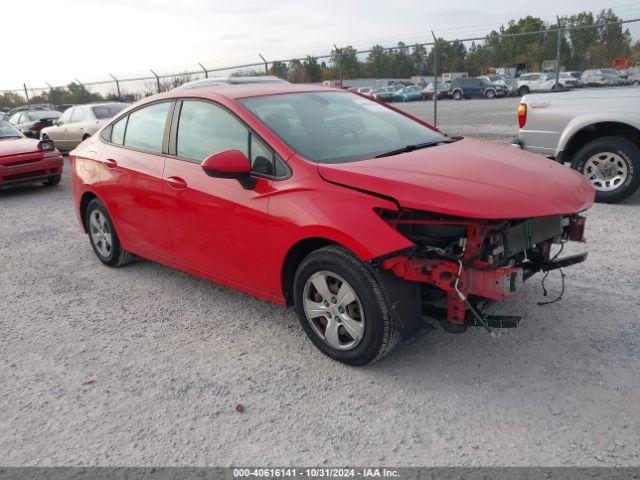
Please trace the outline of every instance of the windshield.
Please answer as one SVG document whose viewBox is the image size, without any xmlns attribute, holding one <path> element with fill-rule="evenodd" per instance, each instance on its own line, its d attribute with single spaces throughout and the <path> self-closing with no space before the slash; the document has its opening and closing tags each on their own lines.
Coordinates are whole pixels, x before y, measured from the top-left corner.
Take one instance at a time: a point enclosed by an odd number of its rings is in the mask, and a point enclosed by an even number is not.
<svg viewBox="0 0 640 480">
<path fill-rule="evenodd" d="M 7 121 L 0 119 L 0 138 L 21 137 L 23 136 L 16 128 Z"/>
<path fill-rule="evenodd" d="M 103 105 L 91 107 L 94 114 L 95 118 L 100 119 L 108 119 L 114 116 L 127 106 L 123 104 L 115 104 L 111 105 Z"/>
<path fill-rule="evenodd" d="M 377 155 L 407 146 L 447 140 L 445 136 L 405 116 L 366 98 L 343 92 L 308 92 L 248 98 L 239 100 L 242 104 L 264 123 L 297 153 L 312 161 L 320 163 L 340 163 L 373 158 Z"/>
</svg>

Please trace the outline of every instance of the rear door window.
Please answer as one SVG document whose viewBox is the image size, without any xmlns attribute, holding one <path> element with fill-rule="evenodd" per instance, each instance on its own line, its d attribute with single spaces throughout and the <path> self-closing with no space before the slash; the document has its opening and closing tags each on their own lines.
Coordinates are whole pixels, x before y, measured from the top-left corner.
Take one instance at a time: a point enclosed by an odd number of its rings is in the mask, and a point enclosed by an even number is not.
<svg viewBox="0 0 640 480">
<path fill-rule="evenodd" d="M 144 107 L 131 113 L 126 127 L 126 131 L 124 137 L 124 146 L 152 153 L 162 153 L 162 148 L 165 126 L 171 102 L 163 102 Z"/>
</svg>

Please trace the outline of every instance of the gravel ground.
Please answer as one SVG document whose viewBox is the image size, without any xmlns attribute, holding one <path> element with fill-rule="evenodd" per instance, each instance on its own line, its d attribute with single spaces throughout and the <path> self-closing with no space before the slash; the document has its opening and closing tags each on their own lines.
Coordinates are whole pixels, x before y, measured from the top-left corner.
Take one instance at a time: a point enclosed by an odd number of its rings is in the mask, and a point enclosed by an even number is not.
<svg viewBox="0 0 640 480">
<path fill-rule="evenodd" d="M 30 187 L 0 192 L 0 345 L 0 465 L 199 465 L 451 465 L 640 466 L 640 327 L 638 323 L 640 275 L 640 195 L 616 206 L 596 205 L 588 215 L 589 261 L 567 270 L 565 299 L 546 307 L 535 305 L 542 298 L 538 275 L 527 284 L 518 299 L 504 308 L 527 315 L 523 325 L 494 339 L 478 328 L 457 336 L 430 328 L 370 368 L 349 368 L 323 357 L 306 338 L 291 311 L 143 259 L 118 270 L 101 266 L 77 224 L 72 207 L 69 176 L 56 188 Z M 549 279 L 552 295 L 560 290 L 557 275 Z"/>
</svg>

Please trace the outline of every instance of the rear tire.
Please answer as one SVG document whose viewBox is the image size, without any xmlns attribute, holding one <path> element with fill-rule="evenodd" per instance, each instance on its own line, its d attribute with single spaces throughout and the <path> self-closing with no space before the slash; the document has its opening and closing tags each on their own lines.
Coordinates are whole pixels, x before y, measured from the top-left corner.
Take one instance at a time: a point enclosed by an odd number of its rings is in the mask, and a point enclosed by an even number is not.
<svg viewBox="0 0 640 480">
<path fill-rule="evenodd" d="M 55 186 L 59 184 L 61 180 L 61 176 L 62 175 L 58 174 L 57 175 L 53 175 L 48 177 L 46 181 L 43 182 L 43 185 L 47 187 L 51 187 Z"/>
<path fill-rule="evenodd" d="M 299 265 L 295 274 L 293 287 L 295 309 L 302 327 L 309 338 L 319 350 L 332 359 L 353 366 L 367 365 L 383 357 L 394 348 L 399 338 L 399 331 L 389 309 L 387 300 L 378 282 L 371 271 L 358 259 L 343 248 L 335 246 L 328 246 L 310 253 Z M 351 296 L 341 303 L 343 288 L 345 292 L 350 289 Z M 337 332 L 332 337 L 330 330 Z M 357 331 L 357 335 L 353 336 L 352 331 Z M 354 325 L 359 329 L 354 330 Z"/>
<path fill-rule="evenodd" d="M 571 167 L 583 174 L 591 181 L 596 190 L 596 201 L 604 203 L 616 203 L 626 199 L 634 193 L 640 185 L 640 150 L 638 146 L 625 138 L 619 137 L 603 137 L 592 141 L 583 146 L 576 154 L 572 160 Z M 616 180 L 617 175 L 620 179 Z"/>
<path fill-rule="evenodd" d="M 134 259 L 133 255 L 122 248 L 112 221 L 107 211 L 100 199 L 94 198 L 88 205 L 86 210 L 85 221 L 86 228 L 89 235 L 90 242 L 95 254 L 102 263 L 111 267 L 120 267 L 130 262 Z"/>
<path fill-rule="evenodd" d="M 496 94 L 495 90 L 491 89 L 487 89 L 489 90 L 486 90 L 484 96 L 488 99 L 493 99 L 496 95 Z"/>
<path fill-rule="evenodd" d="M 462 100 L 463 96 L 463 95 L 462 91 L 458 90 L 454 90 L 452 97 L 455 100 Z"/>
</svg>

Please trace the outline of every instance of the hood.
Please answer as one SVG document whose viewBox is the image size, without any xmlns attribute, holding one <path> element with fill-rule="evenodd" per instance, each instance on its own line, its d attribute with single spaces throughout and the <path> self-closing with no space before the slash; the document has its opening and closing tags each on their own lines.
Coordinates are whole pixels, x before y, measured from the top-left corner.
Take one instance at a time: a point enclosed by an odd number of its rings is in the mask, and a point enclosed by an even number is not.
<svg viewBox="0 0 640 480">
<path fill-rule="evenodd" d="M 403 207 L 468 218 L 491 219 L 526 218 L 575 213 L 588 208 L 592 205 L 595 192 L 590 183 L 579 173 L 544 157 L 504 145 L 473 139 L 463 139 L 456 142 L 388 157 L 340 164 L 318 164 L 318 171 L 325 180 L 346 186 L 393 198 Z"/>
<path fill-rule="evenodd" d="M 9 138 L 7 139 L 0 139 L 0 157 L 25 153 L 29 153 L 38 151 L 37 146 L 40 140 L 27 138 Z"/>
</svg>

